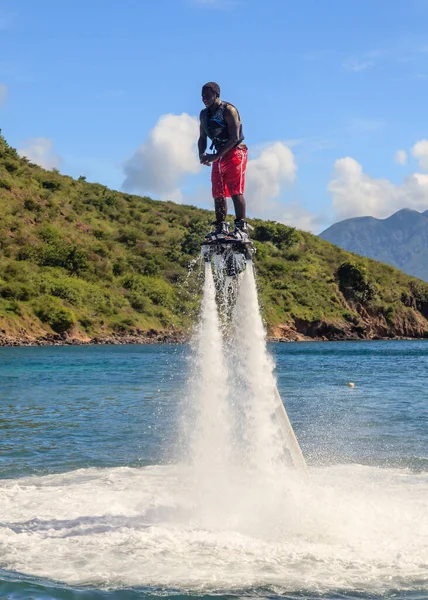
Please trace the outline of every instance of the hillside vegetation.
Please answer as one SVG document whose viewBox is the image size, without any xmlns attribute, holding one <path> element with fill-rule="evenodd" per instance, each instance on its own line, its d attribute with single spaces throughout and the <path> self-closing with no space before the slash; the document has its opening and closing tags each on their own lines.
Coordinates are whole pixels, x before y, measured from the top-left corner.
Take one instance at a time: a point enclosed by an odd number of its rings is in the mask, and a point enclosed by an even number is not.
<svg viewBox="0 0 428 600">
<path fill-rule="evenodd" d="M 22 341 L 55 333 L 86 339 L 124 333 L 139 335 L 154 331 L 169 334 L 188 331 L 198 313 L 201 283 L 196 263 L 189 278 L 189 265 L 199 254 L 200 244 L 213 218 L 213 212 L 114 191 L 102 185 L 86 182 L 84 177 L 75 180 L 56 171 L 47 171 L 20 157 L 0 135 L 0 335 L 4 341 L 14 338 Z M 252 220 L 254 241 L 257 247 L 256 264 L 261 301 L 268 330 L 272 336 L 294 338 L 300 333 L 311 336 L 336 337 L 428 336 L 428 285 L 391 267 L 348 253 L 315 236 L 277 223 Z"/>
</svg>

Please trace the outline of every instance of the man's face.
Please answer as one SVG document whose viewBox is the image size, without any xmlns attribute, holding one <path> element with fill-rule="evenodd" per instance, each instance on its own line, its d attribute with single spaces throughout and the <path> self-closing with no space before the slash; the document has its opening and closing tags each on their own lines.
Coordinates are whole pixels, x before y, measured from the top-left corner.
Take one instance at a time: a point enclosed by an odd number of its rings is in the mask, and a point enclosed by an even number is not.
<svg viewBox="0 0 428 600">
<path fill-rule="evenodd" d="M 208 108 L 212 106 L 215 102 L 217 98 L 217 94 L 210 88 L 203 88 L 202 91 L 202 100 L 206 107 Z"/>
</svg>

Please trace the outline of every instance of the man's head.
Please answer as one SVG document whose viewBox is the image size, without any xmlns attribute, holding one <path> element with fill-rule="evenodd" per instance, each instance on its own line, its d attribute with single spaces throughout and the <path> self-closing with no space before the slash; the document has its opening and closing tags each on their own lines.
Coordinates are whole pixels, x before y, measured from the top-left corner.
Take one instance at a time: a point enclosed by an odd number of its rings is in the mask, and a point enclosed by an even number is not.
<svg viewBox="0 0 428 600">
<path fill-rule="evenodd" d="M 220 96 L 220 88 L 218 84 L 214 82 L 207 82 L 202 88 L 202 100 L 206 107 L 208 108 L 213 105 Z"/>
</svg>

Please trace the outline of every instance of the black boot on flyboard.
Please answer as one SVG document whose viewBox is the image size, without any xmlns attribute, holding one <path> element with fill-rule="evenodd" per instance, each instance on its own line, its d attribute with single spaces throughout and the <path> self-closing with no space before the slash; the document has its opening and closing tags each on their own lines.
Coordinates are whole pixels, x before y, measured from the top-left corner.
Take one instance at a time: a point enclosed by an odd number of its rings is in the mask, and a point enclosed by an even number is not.
<svg viewBox="0 0 428 600">
<path fill-rule="evenodd" d="M 202 252 L 205 262 L 210 262 L 213 256 L 217 255 L 223 258 L 227 275 L 233 277 L 239 275 L 245 268 L 247 260 L 251 260 L 252 255 L 255 251 L 255 247 L 249 237 L 248 230 L 248 224 L 243 220 L 235 220 L 235 227 L 233 232 L 229 232 L 229 226 L 227 222 L 218 222 L 214 223 L 215 227 L 205 238 L 204 242 L 202 242 Z"/>
</svg>

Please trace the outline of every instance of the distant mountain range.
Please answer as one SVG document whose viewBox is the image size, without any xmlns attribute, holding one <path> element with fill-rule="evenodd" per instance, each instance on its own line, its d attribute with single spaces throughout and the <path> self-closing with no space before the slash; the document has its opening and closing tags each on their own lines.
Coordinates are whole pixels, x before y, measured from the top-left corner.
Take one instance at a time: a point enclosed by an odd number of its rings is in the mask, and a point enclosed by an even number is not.
<svg viewBox="0 0 428 600">
<path fill-rule="evenodd" d="M 347 219 L 330 226 L 318 236 L 348 251 L 374 259 L 394 266 L 406 273 L 428 281 L 428 211 L 421 212 L 405 208 L 384 219 L 379 219 L 368 216 Z"/>
</svg>

